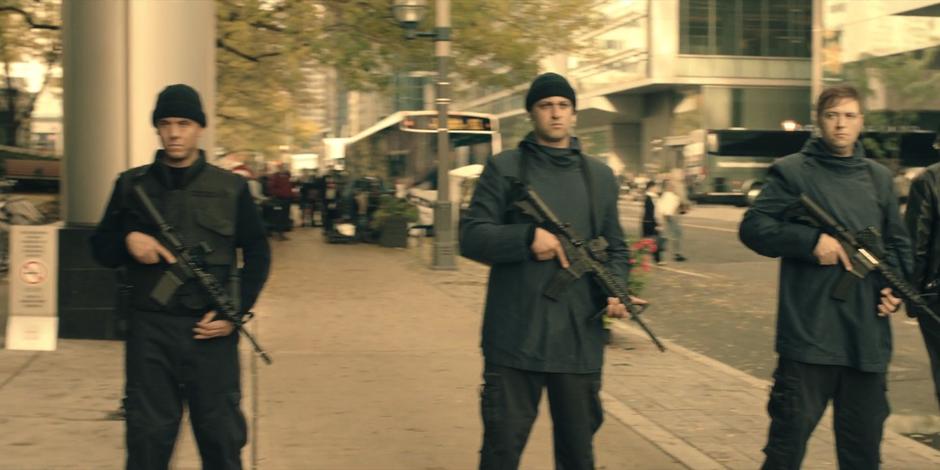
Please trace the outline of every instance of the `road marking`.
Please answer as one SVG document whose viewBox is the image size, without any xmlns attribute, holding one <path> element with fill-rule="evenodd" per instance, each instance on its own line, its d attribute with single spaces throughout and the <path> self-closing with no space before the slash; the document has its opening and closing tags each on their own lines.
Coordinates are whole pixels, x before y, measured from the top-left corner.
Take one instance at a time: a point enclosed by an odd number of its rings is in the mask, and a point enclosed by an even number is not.
<svg viewBox="0 0 940 470">
<path fill-rule="evenodd" d="M 701 278 L 708 279 L 716 279 L 712 276 L 706 275 L 704 274 L 687 271 L 667 267 L 663 266 L 657 266 L 657 268 L 667 271 Z"/>
<path fill-rule="evenodd" d="M 752 387 L 749 393 L 767 396 L 773 382 L 758 378 L 727 364 L 682 346 L 670 340 L 660 339 L 667 349 L 667 353 L 673 352 L 711 369 L 722 372 L 733 378 L 748 384 Z M 940 462 L 940 452 L 932 448 L 900 434 L 891 427 L 886 427 L 883 433 L 883 445 L 901 449 L 908 453 L 932 462 Z M 630 320 L 620 319 L 610 323 L 613 328 L 637 337 L 649 338 L 639 327 L 626 323 Z M 831 422 L 832 407 L 830 405 L 821 421 Z M 644 434 L 646 438 L 653 439 Z"/>
<path fill-rule="evenodd" d="M 738 233 L 738 229 L 733 229 L 718 227 L 685 223 L 684 222 L 679 225 L 683 228 L 689 227 L 694 228 L 710 230 L 728 233 Z M 622 218 L 627 218 L 635 222 L 639 222 L 640 218 L 636 216 L 625 216 Z"/>
<path fill-rule="evenodd" d="M 698 225 L 684 223 L 680 226 L 684 228 L 689 227 L 703 229 L 711 230 L 729 233 L 738 233 L 738 229 L 734 229 L 722 228 L 710 226 Z"/>
</svg>

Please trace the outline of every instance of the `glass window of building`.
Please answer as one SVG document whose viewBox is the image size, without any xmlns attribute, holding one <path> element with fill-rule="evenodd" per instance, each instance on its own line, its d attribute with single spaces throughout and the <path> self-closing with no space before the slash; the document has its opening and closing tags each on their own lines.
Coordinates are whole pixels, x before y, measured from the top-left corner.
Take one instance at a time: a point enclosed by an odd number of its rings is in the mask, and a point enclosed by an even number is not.
<svg viewBox="0 0 940 470">
<path fill-rule="evenodd" d="M 767 27 L 766 22 L 766 2 L 758 1 L 746 1 L 742 3 L 741 22 L 741 51 L 742 55 L 751 56 L 764 56 L 768 53 L 766 34 Z"/>
<path fill-rule="evenodd" d="M 709 41 L 715 39 L 709 33 L 710 25 L 714 25 L 714 20 L 711 16 L 710 0 L 682 0 L 680 10 L 680 49 L 682 53 L 693 54 L 710 54 L 713 49 Z"/>
<path fill-rule="evenodd" d="M 811 41 L 811 12 L 812 0 L 680 0 L 680 54 L 793 57 L 809 57 Z"/>
</svg>

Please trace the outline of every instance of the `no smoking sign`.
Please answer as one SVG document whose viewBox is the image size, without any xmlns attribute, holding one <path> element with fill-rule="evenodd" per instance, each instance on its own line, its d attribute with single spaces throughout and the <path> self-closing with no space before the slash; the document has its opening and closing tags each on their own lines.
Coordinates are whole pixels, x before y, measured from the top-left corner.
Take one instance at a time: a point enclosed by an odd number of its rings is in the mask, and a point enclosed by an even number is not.
<svg viewBox="0 0 940 470">
<path fill-rule="evenodd" d="M 26 260 L 23 264 L 20 270 L 20 276 L 23 282 L 30 285 L 40 284 L 47 279 L 47 270 L 44 264 L 36 260 Z"/>
</svg>

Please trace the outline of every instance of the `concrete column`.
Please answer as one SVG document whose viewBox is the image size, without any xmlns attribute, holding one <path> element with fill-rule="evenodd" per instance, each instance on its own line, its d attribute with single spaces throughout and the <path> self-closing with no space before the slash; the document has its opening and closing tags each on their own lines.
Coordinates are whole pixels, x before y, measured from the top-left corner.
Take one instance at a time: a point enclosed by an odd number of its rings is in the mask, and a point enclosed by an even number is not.
<svg viewBox="0 0 940 470">
<path fill-rule="evenodd" d="M 92 225 L 100 219 L 115 175 L 128 167 L 128 125 L 127 112 L 128 80 L 126 62 L 128 52 L 127 29 L 127 1 L 103 1 L 63 2 L 63 102 L 65 150 L 63 159 L 62 202 L 63 218 L 69 226 Z"/>
<path fill-rule="evenodd" d="M 159 143 L 150 118 L 157 95 L 166 85 L 186 82 L 200 93 L 208 120 L 208 127 L 203 135 L 202 145 L 210 154 L 214 146 L 215 62 L 215 8 L 212 0 L 84 0 L 79 2 L 69 1 L 63 3 L 65 160 L 64 197 L 64 219 L 69 227 L 94 225 L 101 217 L 116 174 L 128 168 L 150 162 Z"/>
<path fill-rule="evenodd" d="M 648 70 L 649 78 L 654 78 L 662 80 L 668 80 L 674 77 L 676 60 L 679 53 L 679 22 L 680 16 L 679 12 L 680 4 L 679 0 L 648 0 L 647 32 L 648 38 Z"/>
<path fill-rule="evenodd" d="M 116 282 L 112 270 L 99 267 L 90 256 L 87 239 L 103 213 L 117 175 L 128 168 L 149 163 L 160 144 L 151 121 L 151 115 L 158 92 L 171 83 L 187 83 L 200 93 L 208 122 L 200 145 L 211 155 L 214 147 L 215 55 L 216 20 L 214 0 L 83 0 L 63 2 L 63 23 L 64 125 L 65 141 L 62 204 L 65 227 L 60 232 L 59 301 L 60 337 L 111 338 L 120 335 L 116 313 Z"/>
<path fill-rule="evenodd" d="M 216 72 L 216 21 L 214 0 L 130 0 L 128 18 L 130 50 L 128 65 L 131 89 L 128 95 L 129 129 L 130 165 L 134 166 L 150 163 L 154 150 L 159 148 L 159 140 L 150 120 L 158 93 L 169 84 L 186 83 L 199 92 L 207 119 L 207 127 L 203 133 L 201 145 L 212 161 L 214 147 Z"/>
</svg>

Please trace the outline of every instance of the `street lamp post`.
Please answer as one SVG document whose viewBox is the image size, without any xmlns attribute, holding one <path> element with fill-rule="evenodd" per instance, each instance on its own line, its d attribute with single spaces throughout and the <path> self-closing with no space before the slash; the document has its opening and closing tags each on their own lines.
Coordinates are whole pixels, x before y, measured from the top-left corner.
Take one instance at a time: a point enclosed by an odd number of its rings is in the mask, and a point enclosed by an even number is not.
<svg viewBox="0 0 940 470">
<path fill-rule="evenodd" d="M 449 171 L 452 165 L 448 129 L 448 110 L 450 101 L 448 75 L 450 52 L 450 0 L 435 0 L 435 27 L 433 32 L 414 32 L 426 8 L 426 0 L 394 0 L 393 9 L 396 18 L 406 30 L 406 38 L 431 37 L 435 44 L 435 55 L 437 64 L 436 107 L 438 112 L 437 127 L 437 199 L 434 206 L 434 242 L 432 264 L 432 269 L 445 270 L 456 270 L 455 249 L 455 234 L 451 202 L 449 196 Z"/>
</svg>

